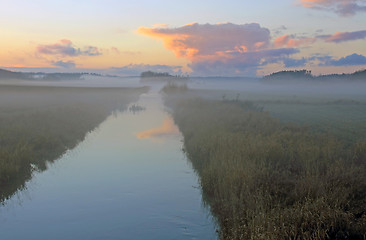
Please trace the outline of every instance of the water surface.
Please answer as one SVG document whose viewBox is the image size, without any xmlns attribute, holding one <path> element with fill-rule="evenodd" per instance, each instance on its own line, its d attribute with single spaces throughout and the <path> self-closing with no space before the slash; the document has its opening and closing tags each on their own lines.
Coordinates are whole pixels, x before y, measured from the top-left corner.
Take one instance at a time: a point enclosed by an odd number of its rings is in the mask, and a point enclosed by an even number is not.
<svg viewBox="0 0 366 240">
<path fill-rule="evenodd" d="M 189 163 L 182 152 L 182 137 L 170 117 L 165 111 L 160 96 L 155 89 L 143 95 L 135 105 L 141 106 L 146 109 L 135 113 L 129 111 L 113 114 L 95 130 L 86 136 L 86 140 L 55 162 L 47 171 L 35 174 L 31 181 L 27 183 L 27 189 L 20 192 L 0 206 L 0 225 L 1 239 L 152 239 L 216 239 L 215 227 L 208 209 L 203 206 L 198 180 Z"/>
</svg>

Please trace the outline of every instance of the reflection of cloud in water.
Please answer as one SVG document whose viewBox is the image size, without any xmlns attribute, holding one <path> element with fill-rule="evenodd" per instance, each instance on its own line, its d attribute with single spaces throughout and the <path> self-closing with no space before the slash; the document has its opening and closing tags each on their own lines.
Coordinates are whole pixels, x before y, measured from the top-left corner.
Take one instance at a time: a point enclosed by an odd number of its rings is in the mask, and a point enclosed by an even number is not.
<svg viewBox="0 0 366 240">
<path fill-rule="evenodd" d="M 137 133 L 137 138 L 142 139 L 158 137 L 162 137 L 164 136 L 178 134 L 179 132 L 178 128 L 177 127 L 174 123 L 171 117 L 166 117 L 163 122 L 161 126 Z"/>
</svg>

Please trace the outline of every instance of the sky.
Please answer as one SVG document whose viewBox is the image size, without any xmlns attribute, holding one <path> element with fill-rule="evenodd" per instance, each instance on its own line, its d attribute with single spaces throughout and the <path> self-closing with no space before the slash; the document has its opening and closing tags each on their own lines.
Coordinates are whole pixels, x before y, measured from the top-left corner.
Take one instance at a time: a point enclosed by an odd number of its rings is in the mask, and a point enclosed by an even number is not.
<svg viewBox="0 0 366 240">
<path fill-rule="evenodd" d="M 184 0 L 149 0 L 122 1 L 112 0 L 46 0 L 0 0 L 1 5 L 0 12 L 0 67 L 16 70 L 74 71 L 100 71 L 127 76 L 138 75 L 143 71 L 149 70 L 196 76 L 260 76 L 281 70 L 310 69 L 315 75 L 334 73 L 347 73 L 366 68 L 366 0 L 259 0 L 255 1 L 245 0 Z"/>
</svg>

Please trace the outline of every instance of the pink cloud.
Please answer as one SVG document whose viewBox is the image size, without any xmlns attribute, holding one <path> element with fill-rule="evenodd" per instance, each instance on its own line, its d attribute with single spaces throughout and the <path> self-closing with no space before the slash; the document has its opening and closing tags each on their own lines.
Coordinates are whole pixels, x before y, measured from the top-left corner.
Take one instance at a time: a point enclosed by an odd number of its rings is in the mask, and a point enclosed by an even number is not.
<svg viewBox="0 0 366 240">
<path fill-rule="evenodd" d="M 355 40 L 364 39 L 366 38 L 366 30 L 362 30 L 364 31 L 346 32 L 338 32 L 332 35 L 323 35 L 317 37 L 324 39 L 327 42 L 331 42 L 338 43 L 342 42 Z"/>
<path fill-rule="evenodd" d="M 279 47 L 286 46 L 288 43 L 290 39 L 290 35 L 285 34 L 285 35 L 280 36 L 275 39 L 274 42 L 275 47 Z"/>
<path fill-rule="evenodd" d="M 274 43 L 275 47 L 290 47 L 288 48 L 296 47 L 305 46 L 313 44 L 318 39 L 314 38 L 309 38 L 305 37 L 296 39 L 289 35 L 285 34 L 285 35 L 278 37 L 274 40 Z"/>
</svg>

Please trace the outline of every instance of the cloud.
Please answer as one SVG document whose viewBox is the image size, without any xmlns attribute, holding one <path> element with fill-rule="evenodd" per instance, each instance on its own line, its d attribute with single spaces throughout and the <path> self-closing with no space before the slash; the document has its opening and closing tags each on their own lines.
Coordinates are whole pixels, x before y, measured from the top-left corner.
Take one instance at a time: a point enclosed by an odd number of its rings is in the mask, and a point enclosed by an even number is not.
<svg viewBox="0 0 366 240">
<path fill-rule="evenodd" d="M 120 54 L 120 50 L 116 47 L 111 47 L 111 51 L 116 54 Z"/>
<path fill-rule="evenodd" d="M 288 29 L 287 28 L 287 27 L 283 25 L 279 27 L 272 30 L 272 31 L 275 35 L 279 35 L 282 34 L 283 31 Z"/>
<path fill-rule="evenodd" d="M 323 41 L 329 42 L 338 43 L 342 42 L 355 40 L 364 39 L 366 38 L 366 30 L 361 30 L 363 31 L 347 32 L 338 32 L 332 35 L 321 35 L 317 37 L 323 39 L 325 40 Z"/>
<path fill-rule="evenodd" d="M 366 10 L 366 5 L 364 0 L 300 0 L 302 5 L 305 7 L 315 9 L 325 10 L 334 12 L 343 17 L 352 16 L 358 13 L 359 12 L 365 12 Z"/>
<path fill-rule="evenodd" d="M 52 65 L 58 67 L 69 69 L 75 68 L 76 64 L 72 61 L 55 61 L 57 62 L 52 62 Z"/>
<path fill-rule="evenodd" d="M 166 117 L 163 122 L 161 126 L 137 133 L 137 138 L 140 139 L 144 139 L 158 137 L 162 137 L 166 136 L 179 134 L 179 131 L 177 127 L 174 123 L 173 119 L 170 117 Z"/>
<path fill-rule="evenodd" d="M 82 49 L 74 47 L 72 41 L 65 39 L 64 39 L 54 44 L 42 45 L 38 45 L 37 48 L 37 52 L 41 54 L 50 55 L 56 55 L 73 57 L 76 56 L 97 56 L 102 55 L 102 53 L 97 47 L 91 46 L 87 46 Z"/>
<path fill-rule="evenodd" d="M 281 61 L 283 57 L 287 57 L 291 55 L 299 52 L 299 50 L 294 48 L 282 48 L 278 49 L 270 49 L 259 51 L 241 53 L 243 52 L 234 52 L 226 53 L 226 55 L 221 58 L 213 59 L 202 59 L 192 62 L 189 66 L 193 71 L 197 75 L 222 76 L 249 75 L 253 76 L 256 75 L 256 72 L 260 67 L 270 63 L 275 63 Z"/>
<path fill-rule="evenodd" d="M 354 53 L 355 54 L 348 55 L 348 56 L 337 59 L 332 58 L 334 57 L 328 56 L 318 57 L 317 59 L 321 62 L 320 65 L 321 66 L 349 66 L 366 65 L 366 57 L 362 55 Z"/>
<path fill-rule="evenodd" d="M 137 31 L 138 33 L 162 40 L 166 48 L 174 52 L 177 57 L 189 59 L 191 63 L 188 65 L 192 70 L 194 75 L 212 75 L 216 76 L 223 75 L 241 75 L 251 73 L 255 73 L 258 68 L 261 67 L 263 62 L 270 61 L 275 61 L 281 57 L 290 55 L 298 52 L 298 50 L 291 47 L 285 48 L 273 49 L 271 40 L 270 31 L 256 23 L 246 24 L 219 23 L 217 24 L 204 24 L 192 23 L 181 27 L 175 28 L 152 28 L 140 27 Z"/>
<path fill-rule="evenodd" d="M 270 41 L 270 32 L 268 29 L 260 27 L 260 25 L 255 23 L 239 25 L 230 23 L 218 24 L 203 24 L 193 23 L 177 28 L 152 28 L 140 27 L 136 32 L 155 38 L 162 39 L 166 48 L 173 51 L 177 57 L 183 57 L 191 59 L 195 59 L 200 57 L 213 55 L 219 52 L 231 51 L 235 50 L 244 52 L 262 49 L 269 45 Z"/>
<path fill-rule="evenodd" d="M 336 58 L 332 56 L 326 55 L 319 55 L 317 54 L 314 56 L 306 58 L 304 57 L 300 59 L 284 58 L 283 57 L 283 62 L 286 68 L 291 67 L 301 67 L 308 63 L 320 65 L 318 66 L 357 66 L 366 65 L 366 57 L 362 55 L 354 53 L 354 54 L 339 58 Z"/>
<path fill-rule="evenodd" d="M 298 53 L 301 47 L 305 47 L 310 46 L 318 41 L 324 41 L 330 43 L 336 43 L 366 38 L 366 30 L 351 32 L 341 32 L 330 35 L 319 35 L 314 37 L 300 36 L 286 34 L 278 37 L 272 40 L 268 29 L 263 27 L 256 23 L 248 24 L 234 24 L 230 23 L 206 24 L 191 23 L 177 28 L 152 28 L 140 27 L 137 32 L 163 41 L 165 47 L 175 53 L 178 58 L 184 58 L 190 61 L 187 66 L 192 70 L 191 76 L 233 76 L 254 75 L 265 66 L 269 64 L 282 64 L 286 67 L 299 67 L 310 63 L 315 64 L 319 63 L 323 65 L 340 65 L 345 66 L 349 65 L 362 64 L 362 55 L 351 55 L 344 58 L 338 59 L 332 57 L 320 59 L 316 57 L 310 58 L 302 57 L 296 59 L 291 56 Z M 320 2 L 324 3 L 329 1 L 326 0 L 322 1 L 306 1 L 315 4 Z"/>
<path fill-rule="evenodd" d="M 168 27 L 168 24 L 155 24 L 154 23 L 153 28 L 163 28 Z"/>
<path fill-rule="evenodd" d="M 299 59 L 285 58 L 284 57 L 283 62 L 286 68 L 295 67 L 301 67 L 305 65 L 307 63 L 308 59 L 307 59 L 303 57 L 304 58 Z"/>
<path fill-rule="evenodd" d="M 101 53 L 100 50 L 96 47 L 92 46 L 88 46 L 86 47 L 85 47 L 83 51 L 80 51 L 80 49 L 78 49 L 79 55 L 90 56 L 97 56 L 102 55 L 102 51 Z"/>
<path fill-rule="evenodd" d="M 109 53 L 120 55 L 130 55 L 128 56 L 140 55 L 141 53 L 140 51 L 122 50 L 121 50 L 116 47 L 109 47 L 111 48 L 98 49 L 105 54 L 111 54 Z"/>
<path fill-rule="evenodd" d="M 113 67 L 108 70 L 109 74 L 113 74 L 125 76 L 139 76 L 142 72 L 146 71 L 163 72 L 167 72 L 171 74 L 181 74 L 182 70 L 181 66 L 160 65 L 138 64 L 131 64 L 120 67 Z"/>
<path fill-rule="evenodd" d="M 275 47 L 291 47 L 289 48 L 295 47 L 299 47 L 303 45 L 310 45 L 314 43 L 318 39 L 314 38 L 309 38 L 305 37 L 299 38 L 296 39 L 294 36 L 285 34 L 275 39 L 274 42 Z"/>
<path fill-rule="evenodd" d="M 314 43 L 318 40 L 324 40 L 325 42 L 336 43 L 355 40 L 364 39 L 366 38 L 366 30 L 361 30 L 363 31 L 347 32 L 338 32 L 334 34 L 326 35 L 319 35 L 315 37 L 306 37 L 296 38 L 296 36 L 287 34 L 277 37 L 274 41 L 274 46 L 277 47 L 295 47 L 308 46 Z"/>
</svg>

